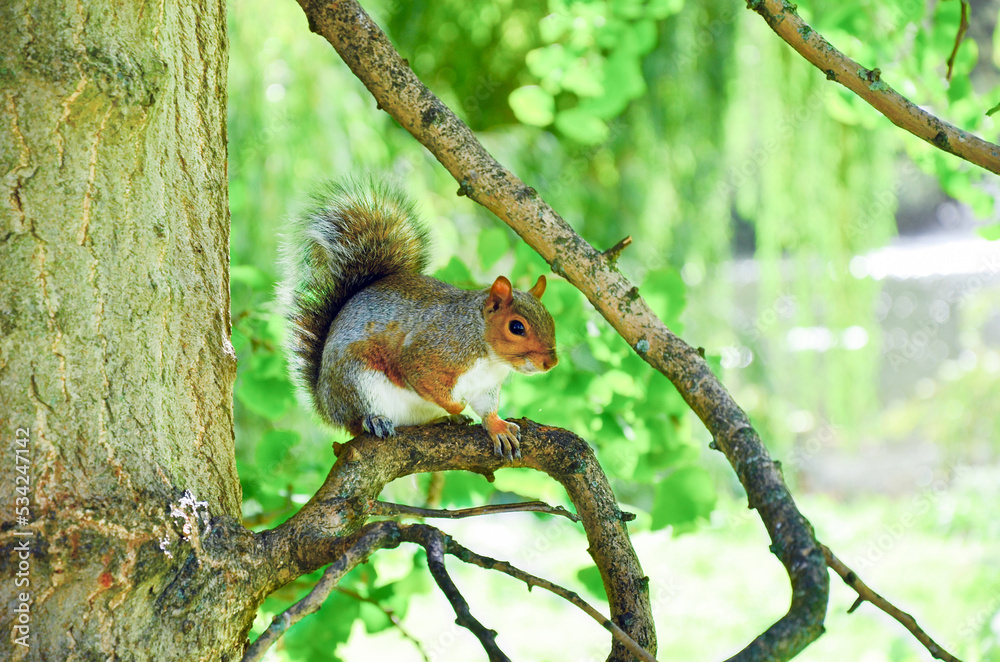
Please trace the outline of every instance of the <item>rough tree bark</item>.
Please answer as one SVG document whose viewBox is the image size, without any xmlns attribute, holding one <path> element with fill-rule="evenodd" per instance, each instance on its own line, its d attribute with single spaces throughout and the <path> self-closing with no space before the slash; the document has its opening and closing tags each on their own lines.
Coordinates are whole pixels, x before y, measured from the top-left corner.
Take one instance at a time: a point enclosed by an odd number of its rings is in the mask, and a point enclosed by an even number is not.
<svg viewBox="0 0 1000 662">
<path fill-rule="evenodd" d="M 239 517 L 241 495 L 235 468 L 232 409 L 235 357 L 229 343 L 228 222 L 225 133 L 227 49 L 224 2 L 191 0 L 162 4 L 96 0 L 84 3 L 6 1 L 0 4 L 0 171 L 3 181 L 0 239 L 0 432 L 4 436 L 0 491 L 1 659 L 104 659 L 132 655 L 163 659 L 233 658 L 257 606 L 233 590 L 238 583 L 217 574 L 177 592 L 177 580 L 193 570 L 190 556 L 163 552 L 177 549 L 180 518 L 171 517 L 170 505 L 188 488 L 213 516 Z M 17 461 L 30 468 L 30 514 L 22 521 L 15 520 Z M 24 601 L 30 606 L 28 648 L 16 643 L 11 628 L 12 609 Z M 28 454 L 15 459 L 15 438 L 28 438 Z M 27 567 L 28 587 L 17 587 L 12 578 Z M 190 606 L 199 595 L 212 597 L 195 615 Z M 31 555 L 16 552 L 27 544 Z"/>
</svg>

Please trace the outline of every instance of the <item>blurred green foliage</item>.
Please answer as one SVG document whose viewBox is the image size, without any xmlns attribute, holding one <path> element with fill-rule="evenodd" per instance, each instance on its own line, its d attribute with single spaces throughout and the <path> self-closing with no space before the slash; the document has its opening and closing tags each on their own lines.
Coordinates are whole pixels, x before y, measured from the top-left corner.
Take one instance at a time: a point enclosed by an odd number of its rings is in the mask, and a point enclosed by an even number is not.
<svg viewBox="0 0 1000 662">
<path fill-rule="evenodd" d="M 807 410 L 848 437 L 868 424 L 878 403 L 880 332 L 874 316 L 858 321 L 858 310 L 873 308 L 879 286 L 869 279 L 845 278 L 852 257 L 885 243 L 895 233 L 894 214 L 907 185 L 895 175 L 907 158 L 985 218 L 994 211 L 983 173 L 896 129 L 860 100 L 824 79 L 739 3 L 730 0 L 462 1 L 419 2 L 364 2 L 421 79 L 470 125 L 497 158 L 535 188 L 593 245 L 605 249 L 630 233 L 636 239 L 619 264 L 670 329 L 683 336 L 687 319 L 718 373 L 723 370 L 722 348 L 736 342 L 751 350 L 756 360 L 725 376 L 772 447 L 788 450 L 799 437 L 785 425 L 791 412 Z M 316 182 L 369 168 L 394 177 L 418 202 L 436 240 L 436 276 L 462 287 L 478 287 L 503 273 L 525 289 L 542 273 L 551 278 L 544 300 L 555 319 L 561 364 L 538 378 L 514 377 L 504 390 L 501 416 L 524 416 L 573 430 L 591 442 L 626 508 L 639 514 L 633 528 L 688 530 L 712 514 L 718 482 L 702 461 L 707 441 L 673 386 L 643 362 L 577 292 L 510 231 L 456 193 L 457 185 L 409 135 L 382 112 L 325 41 L 312 34 L 296 4 L 230 0 L 229 120 L 233 343 L 240 359 L 236 395 L 237 456 L 247 522 L 269 528 L 289 517 L 321 484 L 333 460 L 329 442 L 347 435 L 325 429 L 295 399 L 282 350 L 284 329 L 272 302 L 282 228 Z M 962 127 L 995 138 L 994 121 L 985 114 L 998 99 L 995 71 L 981 63 L 1000 60 L 992 34 L 962 42 L 950 84 L 942 77 L 957 27 L 959 2 L 859 1 L 844 4 L 798 3 L 803 16 L 856 61 L 881 68 L 883 80 Z M 311 617 L 290 631 L 275 655 L 288 659 L 331 660 L 357 620 L 373 633 L 389 624 L 383 608 L 403 616 L 409 596 L 428 587 L 415 553 L 386 578 L 375 561 L 354 571 L 327 603 L 337 618 Z M 456 508 L 519 497 L 566 501 L 559 487 L 533 471 L 502 471 L 492 485 L 476 474 L 446 475 L 438 504 Z M 870 340 L 864 347 L 794 355 L 777 342 L 792 327 L 860 328 Z M 389 487 L 390 497 L 419 505 L 428 498 L 429 478 L 423 475 Z M 268 599 L 261 613 L 275 614 L 310 588 L 308 577 Z M 582 568 L 579 580 L 599 596 L 597 571 Z M 983 379 L 970 385 L 988 395 Z"/>
</svg>

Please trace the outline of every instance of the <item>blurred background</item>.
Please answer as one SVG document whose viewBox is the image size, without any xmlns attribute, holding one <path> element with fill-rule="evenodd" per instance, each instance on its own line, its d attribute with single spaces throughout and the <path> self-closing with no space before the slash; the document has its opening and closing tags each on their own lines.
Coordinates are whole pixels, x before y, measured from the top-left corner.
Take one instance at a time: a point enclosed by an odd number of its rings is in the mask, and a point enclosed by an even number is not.
<svg viewBox="0 0 1000 662">
<path fill-rule="evenodd" d="M 363 2 L 422 80 L 476 131 L 485 146 L 600 250 L 630 234 L 635 240 L 619 264 L 670 328 L 705 352 L 725 384 L 755 423 L 820 538 L 875 589 L 909 613 L 943 646 L 966 661 L 1000 660 L 1000 232 L 998 179 L 907 135 L 799 57 L 738 0 L 459 1 L 401 2 Z M 367 169 L 386 173 L 414 198 L 435 239 L 434 275 L 461 286 L 485 285 L 502 272 L 524 289 L 542 272 L 551 278 L 545 300 L 556 321 L 561 364 L 547 375 L 509 380 L 500 413 L 567 427 L 591 442 L 624 508 L 638 515 L 630 530 L 651 585 L 662 659 L 717 660 L 732 655 L 786 611 L 790 595 L 786 577 L 729 466 L 667 380 L 650 370 L 576 292 L 498 220 L 457 193 L 457 185 L 423 148 L 383 112 L 292 2 L 230 0 L 229 128 L 233 337 L 239 356 L 236 409 L 238 457 L 247 525 L 273 528 L 309 499 L 334 462 L 330 444 L 348 436 L 322 427 L 294 397 L 282 349 L 284 330 L 273 304 L 282 230 L 318 182 Z M 972 2 L 969 32 L 959 43 L 961 0 L 848 0 L 843 3 L 798 3 L 803 17 L 837 46 L 916 103 L 994 143 L 1000 134 L 989 113 L 1000 100 L 998 1 Z M 321 612 L 299 623 L 270 654 L 269 660 L 465 660 L 485 658 L 430 580 L 420 553 L 406 548 L 380 552 L 346 579 Z M 570 605 L 505 577 L 449 561 L 449 567 L 481 622 L 499 632 L 499 646 L 517 660 L 603 660 L 610 646 L 607 632 Z M 471 548 L 563 584 L 608 610 L 580 528 L 566 520 L 527 514 L 435 523 Z M 931 659 L 907 632 L 868 604 L 846 616 L 856 595 L 833 575 L 827 633 L 796 659 L 877 662 Z M 529 499 L 567 503 L 559 486 L 531 471 L 504 470 L 492 485 L 473 473 L 410 477 L 387 487 L 386 500 L 448 508 Z M 310 588 L 315 576 L 295 582 L 266 601 L 254 633 Z"/>
</svg>

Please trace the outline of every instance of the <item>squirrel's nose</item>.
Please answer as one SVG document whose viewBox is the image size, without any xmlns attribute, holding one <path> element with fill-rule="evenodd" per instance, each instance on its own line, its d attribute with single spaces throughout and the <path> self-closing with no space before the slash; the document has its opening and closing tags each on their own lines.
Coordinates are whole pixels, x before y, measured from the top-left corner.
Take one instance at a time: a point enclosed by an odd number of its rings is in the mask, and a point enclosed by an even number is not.
<svg viewBox="0 0 1000 662">
<path fill-rule="evenodd" d="M 547 371 L 557 365 L 559 360 L 557 355 L 553 352 L 549 358 L 543 359 L 542 366 L 543 370 Z"/>
</svg>

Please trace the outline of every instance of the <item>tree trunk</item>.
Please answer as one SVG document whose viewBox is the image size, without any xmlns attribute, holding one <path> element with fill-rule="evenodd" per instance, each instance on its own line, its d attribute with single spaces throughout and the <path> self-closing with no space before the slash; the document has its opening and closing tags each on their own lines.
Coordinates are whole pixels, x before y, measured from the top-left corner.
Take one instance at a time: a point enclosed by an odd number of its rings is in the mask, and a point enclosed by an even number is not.
<svg viewBox="0 0 1000 662">
<path fill-rule="evenodd" d="M 0 5 L 0 171 L 4 175 L 0 240 L 0 425 L 4 439 L 0 488 L 3 633 L 0 659 L 231 659 L 239 655 L 257 605 L 257 596 L 239 596 L 240 570 L 213 557 L 216 540 L 250 540 L 237 526 L 241 496 L 235 465 L 232 412 L 235 357 L 230 345 L 226 152 L 226 35 L 224 2 L 124 3 L 112 0 L 77 3 L 6 1 Z M 189 526 L 188 541 L 179 540 L 184 526 Z"/>
</svg>

